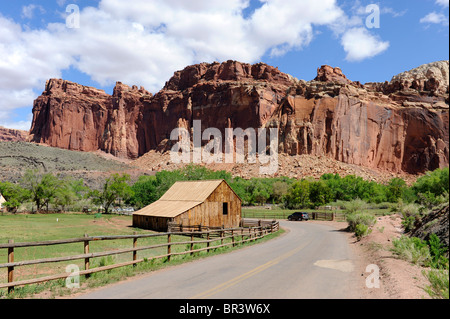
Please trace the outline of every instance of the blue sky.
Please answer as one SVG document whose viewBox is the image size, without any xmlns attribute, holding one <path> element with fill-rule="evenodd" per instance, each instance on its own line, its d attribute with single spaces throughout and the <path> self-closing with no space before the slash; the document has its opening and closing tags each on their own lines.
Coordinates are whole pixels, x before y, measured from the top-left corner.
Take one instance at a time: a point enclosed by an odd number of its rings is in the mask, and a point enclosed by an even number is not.
<svg viewBox="0 0 450 319">
<path fill-rule="evenodd" d="M 449 58 L 449 0 L 389 0 L 383 1 L 353 0 L 250 0 L 135 0 L 131 1 L 115 0 L 18 0 L 0 1 L 0 126 L 29 130 L 33 100 L 42 93 L 47 79 L 56 77 L 100 88 L 111 94 L 116 81 L 144 87 L 155 94 L 174 72 L 194 63 L 233 60 L 250 63 L 265 62 L 300 79 L 312 80 L 321 65 L 339 66 L 349 79 L 363 83 L 389 81 L 392 76 L 423 64 Z M 379 25 L 373 26 L 379 16 Z"/>
</svg>

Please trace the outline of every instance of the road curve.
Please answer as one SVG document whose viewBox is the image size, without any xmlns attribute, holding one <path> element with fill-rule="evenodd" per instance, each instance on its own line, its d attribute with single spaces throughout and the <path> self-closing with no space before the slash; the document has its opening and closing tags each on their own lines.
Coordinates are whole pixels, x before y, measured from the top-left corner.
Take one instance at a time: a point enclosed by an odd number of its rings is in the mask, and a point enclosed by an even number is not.
<svg viewBox="0 0 450 319">
<path fill-rule="evenodd" d="M 357 279 L 354 268 L 352 254 L 345 235 L 333 228 L 326 225 L 312 222 L 296 222 L 282 221 L 280 226 L 287 230 L 284 235 L 266 242 L 231 252 L 156 271 L 142 277 L 99 289 L 93 292 L 76 297 L 82 299 L 246 299 L 290 299 L 323 298 L 327 299 L 358 298 L 355 295 Z"/>
</svg>

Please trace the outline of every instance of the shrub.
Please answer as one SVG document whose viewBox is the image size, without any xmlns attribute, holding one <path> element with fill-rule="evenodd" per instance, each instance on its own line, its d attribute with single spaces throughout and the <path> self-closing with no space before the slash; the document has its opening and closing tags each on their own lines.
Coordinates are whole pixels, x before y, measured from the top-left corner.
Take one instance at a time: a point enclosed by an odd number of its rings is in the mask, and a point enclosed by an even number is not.
<svg viewBox="0 0 450 319">
<path fill-rule="evenodd" d="M 426 287 L 425 286 L 425 291 L 434 299 L 449 299 L 449 273 L 448 269 L 440 269 L 436 270 L 434 269 L 427 272 L 422 272 L 429 281 L 431 285 Z"/>
<path fill-rule="evenodd" d="M 370 234 L 372 231 L 372 230 L 369 226 L 362 224 L 358 224 L 356 225 L 355 234 L 358 240 L 361 240 L 361 238 L 366 236 Z"/>
<path fill-rule="evenodd" d="M 367 204 L 366 202 L 360 199 L 356 199 L 351 201 L 345 202 L 342 204 L 347 213 L 351 214 L 362 211 L 362 210 L 366 209 L 368 205 Z"/>
<path fill-rule="evenodd" d="M 411 231 L 414 227 L 415 223 L 421 219 L 420 208 L 420 206 L 416 204 L 410 203 L 412 204 L 402 205 L 399 208 L 400 212 L 402 215 L 403 219 L 402 224 L 405 230 L 405 232 L 407 232 Z"/>
<path fill-rule="evenodd" d="M 369 228 L 373 226 L 376 222 L 376 218 L 373 214 L 369 213 L 361 213 L 355 212 L 357 213 L 346 214 L 346 219 L 349 225 L 349 231 L 353 231 L 352 232 L 356 231 L 356 228 L 358 224 L 367 226 Z"/>
<path fill-rule="evenodd" d="M 433 268 L 444 268 L 448 269 L 448 258 L 445 257 L 446 252 L 447 254 L 448 248 L 445 244 L 441 243 L 439 237 L 435 234 L 434 233 L 430 235 L 430 239 L 428 241 L 428 245 L 430 250 L 431 258 L 429 266 Z"/>
<path fill-rule="evenodd" d="M 429 248 L 426 242 L 418 238 L 414 237 L 401 236 L 400 238 L 392 240 L 393 245 L 392 252 L 400 258 L 410 262 L 416 264 L 423 266 L 427 265 L 431 260 L 431 256 Z"/>
</svg>

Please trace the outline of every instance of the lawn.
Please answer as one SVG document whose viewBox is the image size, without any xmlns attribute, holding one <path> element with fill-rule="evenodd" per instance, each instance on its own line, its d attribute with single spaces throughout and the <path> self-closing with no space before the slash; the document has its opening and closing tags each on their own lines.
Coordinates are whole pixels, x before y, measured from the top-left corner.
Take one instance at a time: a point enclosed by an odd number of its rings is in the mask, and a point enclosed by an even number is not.
<svg viewBox="0 0 450 319">
<path fill-rule="evenodd" d="M 0 243 L 7 243 L 11 238 L 16 243 L 66 239 L 71 238 L 80 238 L 87 234 L 91 236 L 101 236 L 137 234 L 147 234 L 155 232 L 132 227 L 132 217 L 115 215 L 91 215 L 70 213 L 72 214 L 24 214 L 14 215 L 8 214 L 0 215 Z M 77 255 L 84 254 L 84 242 L 46 246 L 14 248 L 14 262 L 29 260 Z M 14 281 L 64 273 L 68 264 L 76 264 L 80 270 L 84 270 L 84 260 L 78 260 L 22 266 L 14 267 Z M 120 239 L 116 240 L 89 241 L 89 253 L 100 252 L 131 248 L 133 247 L 133 239 Z M 105 257 L 90 258 L 91 269 L 107 264 L 113 264 L 132 260 L 132 252 Z M 152 260 L 152 257 L 167 254 L 167 247 L 159 247 L 159 248 L 137 251 L 137 258 Z M 148 238 L 138 238 L 137 247 L 167 243 L 167 235 Z M 190 244 L 172 244 L 171 253 L 182 252 L 190 249 Z M 171 243 L 190 241 L 192 237 L 172 235 Z M 0 249 L 0 264 L 8 262 L 8 249 Z M 0 283 L 7 282 L 7 268 L 0 268 Z M 173 256 L 172 260 L 179 263 L 192 257 L 189 255 Z M 207 244 L 199 243 L 194 245 L 194 249 L 205 248 Z M 205 256 L 207 251 L 195 253 L 193 257 Z M 221 239 L 210 243 L 211 247 L 221 244 Z M 224 249 L 213 249 L 211 253 L 218 253 Z M 231 239 L 224 239 L 224 243 L 231 242 Z M 159 265 L 163 260 L 151 264 Z M 203 239 L 194 237 L 194 240 L 205 240 Z"/>
</svg>

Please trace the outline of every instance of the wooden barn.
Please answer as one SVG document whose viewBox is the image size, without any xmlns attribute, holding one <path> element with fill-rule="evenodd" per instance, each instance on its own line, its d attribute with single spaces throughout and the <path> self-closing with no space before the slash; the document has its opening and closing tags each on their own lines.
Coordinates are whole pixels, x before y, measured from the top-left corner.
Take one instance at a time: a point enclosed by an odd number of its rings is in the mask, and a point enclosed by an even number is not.
<svg viewBox="0 0 450 319">
<path fill-rule="evenodd" d="M 159 200 L 140 210 L 133 213 L 133 227 L 136 227 L 158 231 L 167 231 L 169 222 L 171 222 L 185 226 L 196 226 L 200 225 L 210 227 L 220 227 L 224 226 L 226 228 L 239 227 L 241 219 L 241 199 L 238 197 L 225 180 L 211 180 L 207 181 L 184 181 L 176 182 Z"/>
<path fill-rule="evenodd" d="M 5 200 L 1 193 L 0 192 L 0 211 L 2 211 L 5 207 L 2 205 L 6 202 L 6 198 Z"/>
</svg>

